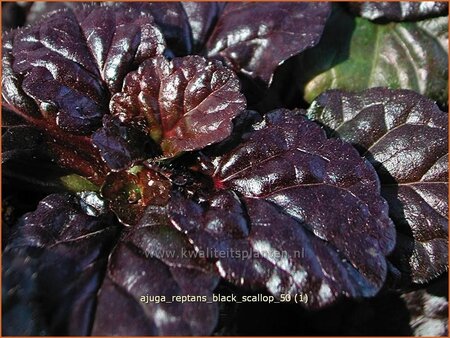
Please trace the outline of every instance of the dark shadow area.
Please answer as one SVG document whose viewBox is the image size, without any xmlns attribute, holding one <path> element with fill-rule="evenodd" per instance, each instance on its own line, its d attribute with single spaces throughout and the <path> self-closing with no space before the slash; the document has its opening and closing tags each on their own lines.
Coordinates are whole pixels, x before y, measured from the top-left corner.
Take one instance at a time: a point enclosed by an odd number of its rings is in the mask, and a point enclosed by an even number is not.
<svg viewBox="0 0 450 338">
<path fill-rule="evenodd" d="M 263 90 L 265 91 L 252 106 L 252 109 L 254 109 L 261 113 L 265 113 L 278 108 L 288 108 L 286 109 L 302 108 L 306 109 L 307 105 L 303 100 L 299 88 L 297 84 L 298 80 L 297 75 L 298 57 L 294 56 L 287 60 L 275 70 L 273 80 L 269 88 Z M 308 51 L 308 50 L 300 54 L 301 56 Z"/>
<path fill-rule="evenodd" d="M 241 86 L 241 92 L 245 93 L 245 97 L 247 101 L 247 109 L 252 110 L 258 110 L 262 102 L 266 96 L 270 95 L 269 90 L 265 84 L 261 81 L 257 79 L 253 79 L 246 75 L 241 73 L 237 73 L 239 78 Z M 259 111 L 262 113 L 265 111 Z"/>
<path fill-rule="evenodd" d="M 318 311 L 310 311 L 295 303 L 276 304 L 262 303 L 221 304 L 220 321 L 215 333 L 217 335 L 272 336 L 352 336 L 356 335 L 365 336 L 409 336 L 413 334 L 409 324 L 410 318 L 409 311 L 400 295 L 396 293 L 386 293 L 371 299 L 359 300 L 342 299 L 336 304 Z M 266 294 L 265 292 L 244 292 L 226 283 L 221 283 L 215 293 L 225 294 L 247 295 L 255 295 L 259 293 Z"/>
<path fill-rule="evenodd" d="M 35 210 L 40 200 L 52 193 L 61 192 L 65 191 L 57 178 L 67 174 L 68 172 L 58 168 L 54 164 L 44 161 L 33 161 L 31 158 L 30 161 L 25 161 L 15 160 L 2 165 L 2 251 L 8 242 L 10 232 L 13 230 L 18 219 L 26 213 Z"/>
<path fill-rule="evenodd" d="M 38 202 L 46 196 L 52 193 L 61 192 L 65 191 L 63 186 L 59 180 L 60 177 L 69 174 L 69 172 L 58 167 L 47 153 L 47 146 L 41 142 L 33 145 L 29 144 L 30 148 L 25 148 L 26 139 L 16 148 L 13 147 L 9 148 L 5 132 L 2 136 L 2 195 L 2 249 L 4 249 L 8 242 L 9 233 L 14 227 L 19 217 L 27 212 L 35 210 Z"/>
<path fill-rule="evenodd" d="M 12 29 L 23 26 L 25 24 L 26 18 L 27 13 L 32 4 L 32 3 L 5 2 L 4 2 L 0 5 L 2 6 L 2 31 L 6 32 Z"/>
<path fill-rule="evenodd" d="M 448 271 L 440 276 L 436 279 L 427 284 L 427 285 L 426 289 L 429 294 L 440 297 L 444 297 L 448 300 Z M 424 286 L 419 286 L 422 287 Z"/>
</svg>

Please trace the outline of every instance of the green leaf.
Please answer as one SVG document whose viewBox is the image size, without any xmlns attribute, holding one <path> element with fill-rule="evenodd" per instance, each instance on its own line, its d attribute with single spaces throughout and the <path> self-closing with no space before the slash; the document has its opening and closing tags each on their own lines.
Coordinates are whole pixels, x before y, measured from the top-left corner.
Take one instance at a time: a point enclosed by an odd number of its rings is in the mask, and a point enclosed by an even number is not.
<svg viewBox="0 0 450 338">
<path fill-rule="evenodd" d="M 447 101 L 448 53 L 447 43 L 448 37 L 448 17 L 443 17 L 417 22 L 392 23 L 384 25 L 375 24 L 365 19 L 352 17 L 343 11 L 335 9 L 322 41 L 319 46 L 299 59 L 299 69 L 305 100 L 310 102 L 321 93 L 329 89 L 339 89 L 353 91 L 358 91 L 368 88 L 381 86 L 395 89 L 400 88 L 413 90 L 429 97 L 445 105 Z M 337 21 L 339 25 L 332 23 Z M 354 28 L 351 33 L 352 24 Z"/>
<path fill-rule="evenodd" d="M 70 174 L 72 175 L 67 175 L 59 178 L 64 187 L 70 191 L 74 192 L 91 191 L 99 191 L 99 187 L 97 186 L 87 179 L 79 175 L 75 174 Z"/>
</svg>

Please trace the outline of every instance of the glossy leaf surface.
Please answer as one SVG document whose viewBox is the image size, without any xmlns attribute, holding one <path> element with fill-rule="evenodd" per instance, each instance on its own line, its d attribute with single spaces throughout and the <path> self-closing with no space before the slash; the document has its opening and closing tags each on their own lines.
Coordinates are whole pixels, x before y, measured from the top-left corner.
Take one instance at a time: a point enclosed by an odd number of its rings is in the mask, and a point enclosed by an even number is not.
<svg viewBox="0 0 450 338">
<path fill-rule="evenodd" d="M 255 126 L 256 131 L 248 134 L 241 144 L 213 162 L 216 166 L 213 179 L 218 190 L 209 200 L 200 205 L 180 197 L 171 199 L 172 221 L 176 228 L 187 234 L 193 244 L 203 251 L 212 250 L 225 251 L 225 255 L 217 259 L 217 265 L 223 277 L 239 285 L 267 288 L 274 295 L 306 292 L 310 298 L 308 306 L 317 308 L 333 302 L 342 294 L 351 297 L 371 296 L 375 294 L 383 283 L 386 272 L 385 255 L 392 250 L 395 238 L 393 225 L 387 215 L 387 204 L 379 194 L 379 183 L 374 170 L 357 153 L 351 146 L 337 140 L 327 140 L 320 127 L 294 112 L 279 110 L 268 114 L 263 122 Z M 229 253 L 239 251 L 241 257 Z"/>
<path fill-rule="evenodd" d="M 108 115 L 103 117 L 103 127 L 96 131 L 92 136 L 92 140 L 95 146 L 99 148 L 100 154 L 109 167 L 114 171 L 127 169 L 132 166 L 135 162 L 156 156 L 159 152 L 158 148 L 147 135 L 138 129 L 122 124 L 118 117 Z"/>
<path fill-rule="evenodd" d="M 330 12 L 330 5 L 324 2 L 296 3 L 278 3 L 274 2 L 260 3 L 227 3 L 221 14 L 207 44 L 207 56 L 221 58 L 232 68 L 249 76 L 260 80 L 267 84 L 271 82 L 276 67 L 292 56 L 301 52 L 313 46 L 319 41 L 327 18 Z"/>
<path fill-rule="evenodd" d="M 43 143 L 61 166 L 89 178 L 96 183 L 102 184 L 106 169 L 88 136 L 101 125 L 102 116 L 108 112 L 108 105 L 111 94 L 121 88 L 123 77 L 145 59 L 163 53 L 165 46 L 164 41 L 151 16 L 132 9 L 122 10 L 93 5 L 91 6 L 76 6 L 49 14 L 46 18 L 22 29 L 13 31 L 5 36 L 3 47 L 3 72 L 2 85 L 3 109 L 17 115 L 26 123 L 43 132 L 44 138 Z"/>
<path fill-rule="evenodd" d="M 114 240 L 116 229 L 103 219 L 89 216 L 84 213 L 77 199 L 65 194 L 51 195 L 42 200 L 35 212 L 27 214 L 20 220 L 12 237 L 12 241 L 6 249 L 7 255 L 16 255 L 28 258 L 22 267 L 18 267 L 19 271 L 24 268 L 32 270 L 33 280 L 22 279 L 16 289 L 27 288 L 26 283 L 35 283 L 37 289 L 24 295 L 22 301 L 31 312 L 38 313 L 43 316 L 48 324 L 48 331 L 58 335 L 89 335 L 92 320 L 91 316 L 95 310 L 96 298 L 96 292 L 100 286 L 108 254 Z M 6 265 L 2 268 L 8 273 L 14 273 L 15 266 Z M 29 322 L 24 322 L 25 327 Z"/>
<path fill-rule="evenodd" d="M 330 4 L 324 2 L 318 3 L 279 3 L 275 2 L 255 3 L 185 2 L 156 3 L 152 2 L 112 3 L 94 4 L 90 7 L 109 7 L 124 10 L 132 9 L 154 18 L 154 22 L 163 35 L 168 47 L 166 56 L 183 56 L 194 54 L 209 56 L 223 60 L 236 71 L 269 85 L 276 68 L 289 58 L 315 45 L 320 39 L 324 25 L 330 11 Z M 33 5 L 27 18 L 27 22 L 35 22 L 53 10 L 65 7 L 79 11 L 81 5 L 69 3 L 63 3 L 56 5 Z"/>
<path fill-rule="evenodd" d="M 20 27 L 2 34 L 2 169 L 3 175 L 2 226 L 2 335 L 98 335 L 337 335 L 446 335 L 447 304 L 444 292 L 430 289 L 427 282 L 439 275 L 442 289 L 447 284 L 448 234 L 448 157 L 447 116 L 430 100 L 414 92 L 374 89 L 358 94 L 328 92 L 315 102 L 308 113 L 321 121 L 309 121 L 305 111 L 269 110 L 281 107 L 305 107 L 304 89 L 309 100 L 331 86 L 365 89 L 379 84 L 412 88 L 437 101 L 442 110 L 447 106 L 448 17 L 438 17 L 448 4 L 429 3 L 356 4 L 305 3 L 117 2 L 3 4 L 3 26 Z M 348 11 L 355 6 L 381 14 L 371 22 Z M 250 295 L 273 297 L 277 304 L 244 301 Z M 213 299 L 213 294 L 229 295 L 228 301 Z"/>
<path fill-rule="evenodd" d="M 152 18 L 137 11 L 118 11 L 104 7 L 88 6 L 75 10 L 69 9 L 52 14 L 43 22 L 33 25 L 11 34 L 3 60 L 3 67 L 8 70 L 3 78 L 3 97 L 7 103 L 24 115 L 40 115 L 44 118 L 54 118 L 59 127 L 72 133 L 88 133 L 99 126 L 102 116 L 107 110 L 109 95 L 120 89 L 123 78 L 130 69 L 147 58 L 163 52 L 164 44 L 161 33 L 153 24 Z"/>
<path fill-rule="evenodd" d="M 181 2 L 183 8 L 188 18 L 191 29 L 193 49 L 194 53 L 199 53 L 203 51 L 206 42 L 214 27 L 221 12 L 226 5 L 226 3 L 216 2 Z"/>
<path fill-rule="evenodd" d="M 216 61 L 210 61 L 198 56 L 190 56 L 169 61 L 163 57 L 157 57 L 149 60 L 142 64 L 137 71 L 130 73 L 125 80 L 122 92 L 115 95 L 111 101 L 111 111 L 124 122 L 135 126 L 148 133 L 153 140 L 161 145 L 162 151 L 165 156 L 170 157 L 185 151 L 200 149 L 208 145 L 222 140 L 231 133 L 232 121 L 245 107 L 245 98 L 240 92 L 239 81 L 233 72 Z"/>
<path fill-rule="evenodd" d="M 105 279 L 98 297 L 99 303 L 92 334 L 99 335 L 203 335 L 210 334 L 217 324 L 218 310 L 217 303 L 206 303 L 212 298 L 212 291 L 219 280 L 195 260 L 183 256 L 184 252 L 194 253 L 193 248 L 183 236 L 164 224 L 168 221 L 160 214 L 165 212 L 154 207 L 154 213 L 148 212 L 145 219 L 139 226 L 126 233 L 111 255 Z M 196 301 L 186 299 L 181 302 L 181 297 L 196 296 Z"/>
<path fill-rule="evenodd" d="M 111 334 L 144 335 L 192 334 L 201 335 L 210 334 L 217 323 L 218 310 L 217 303 L 207 304 L 219 279 L 212 274 L 212 270 L 204 261 L 182 256 L 187 252 L 194 253 L 193 248 L 182 235 L 166 225 L 168 220 L 162 219 L 159 208 L 152 216 L 149 212 L 136 230 L 124 232 L 117 243 L 118 227 L 103 215 L 94 218 L 85 204 L 93 199 L 86 196 L 81 199 L 63 194 L 47 196 L 39 205 L 36 211 L 26 214 L 19 223 L 11 244 L 6 248 L 4 272 L 8 278 L 5 292 L 11 296 L 7 299 L 15 305 L 6 310 L 6 318 L 14 319 L 14 313 L 23 320 L 22 325 L 9 325 L 10 334 L 26 333 L 33 334 L 44 333 L 62 335 L 107 335 Z M 176 300 L 171 297 L 199 296 L 196 301 Z M 166 300 L 157 301 L 155 297 L 166 296 Z M 19 285 L 10 285 L 15 279 Z"/>
<path fill-rule="evenodd" d="M 371 162 L 377 171 L 382 184 L 382 194 L 389 203 L 391 217 L 397 225 L 398 235 L 398 243 L 393 258 L 404 272 L 415 282 L 425 282 L 447 269 L 448 254 L 447 250 L 448 240 L 448 117 L 432 101 L 412 91 L 375 88 L 359 93 L 349 93 L 336 90 L 322 94 L 312 105 L 308 113 L 310 117 L 321 122 L 329 128 L 331 136 L 338 137 L 354 144 L 361 154 Z"/>
</svg>

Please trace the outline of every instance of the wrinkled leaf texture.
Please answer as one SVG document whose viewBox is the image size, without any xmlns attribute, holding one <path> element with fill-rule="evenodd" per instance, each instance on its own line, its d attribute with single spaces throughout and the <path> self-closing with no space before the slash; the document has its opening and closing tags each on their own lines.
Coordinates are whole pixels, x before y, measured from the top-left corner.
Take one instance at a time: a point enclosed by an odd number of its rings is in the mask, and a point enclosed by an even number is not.
<svg viewBox="0 0 450 338">
<path fill-rule="evenodd" d="M 292 56 L 301 52 L 317 44 L 321 36 L 327 18 L 330 12 L 330 4 L 325 2 L 285 3 L 276 2 L 256 3 L 231 2 L 226 4 L 206 44 L 207 55 L 211 57 L 217 57 L 225 61 L 227 65 L 249 76 L 260 80 L 267 84 L 271 82 L 274 71 L 279 65 Z"/>
<path fill-rule="evenodd" d="M 245 99 L 239 91 L 239 82 L 233 72 L 216 61 L 207 61 L 199 56 L 176 58 L 170 61 L 161 55 L 165 47 L 164 40 L 151 15 L 137 8 L 95 6 L 77 6 L 53 13 L 44 21 L 9 35 L 5 46 L 3 92 L 7 107 L 55 137 L 51 143 L 52 151 L 61 157 L 67 166 L 79 166 L 85 176 L 95 176 L 102 165 L 89 139 L 82 136 L 73 136 L 73 141 L 68 145 L 61 142 L 61 129 L 69 133 L 89 135 L 99 127 L 103 116 L 103 127 L 93 134 L 93 142 L 110 169 L 117 170 L 125 169 L 140 160 L 158 155 L 158 151 L 150 140 L 144 141 L 147 131 L 156 143 L 161 143 L 163 155 L 171 157 L 185 151 L 198 149 L 227 137 L 231 131 L 231 121 L 245 106 Z M 134 118 L 139 114 L 137 124 L 147 124 L 148 129 L 144 126 L 122 124 Z M 171 5 L 155 5 L 159 12 L 165 12 Z M 110 108 L 113 114 L 119 115 L 120 120 L 106 116 Z M 81 144 L 85 148 L 70 151 L 71 143 L 73 148 Z M 114 96 L 109 106 L 110 96 L 122 89 L 122 93 Z M 129 72 L 142 63 L 141 67 L 135 72 Z M 122 87 L 122 80 L 128 72 L 127 79 Z M 99 184 L 100 178 L 96 177 L 95 181 Z M 143 98 L 138 97 L 143 91 Z"/>
<path fill-rule="evenodd" d="M 216 264 L 222 276 L 233 283 L 250 287 L 263 287 L 276 296 L 283 294 L 307 293 L 310 299 L 306 306 L 318 308 L 335 301 L 339 296 L 358 297 L 374 296 L 383 283 L 386 272 L 385 256 L 393 249 L 395 237 L 394 226 L 388 217 L 387 203 L 379 196 L 379 182 L 375 172 L 350 145 L 338 140 L 328 140 L 319 126 L 295 112 L 278 110 L 267 114 L 264 121 L 254 126 L 256 130 L 246 135 L 240 145 L 213 161 L 215 170 L 213 176 L 217 191 L 201 204 L 175 195 L 170 202 L 171 219 L 175 227 L 186 234 L 194 245 L 204 252 L 218 250 L 227 251 L 227 256 L 217 258 Z M 232 251 L 251 255 L 248 259 L 233 255 Z"/>
<path fill-rule="evenodd" d="M 4 37 L 3 50 L 3 73 L 2 84 L 3 106 L 21 117 L 30 124 L 45 132 L 48 146 L 59 160 L 60 165 L 70 168 L 97 182 L 101 181 L 104 166 L 91 142 L 89 135 L 100 126 L 104 114 L 108 112 L 108 106 L 110 95 L 121 89 L 123 78 L 130 70 L 149 57 L 162 53 L 165 47 L 162 35 L 154 25 L 152 17 L 132 9 L 119 11 L 113 8 L 90 6 L 83 6 L 76 10 L 66 9 L 55 13 L 35 24 L 22 29 L 11 32 Z"/>
<path fill-rule="evenodd" d="M 267 85 L 271 83 L 274 71 L 282 63 L 292 56 L 301 52 L 313 46 L 319 41 L 327 18 L 330 12 L 331 5 L 325 2 L 285 3 L 274 2 L 254 3 L 231 2 L 225 3 L 204 2 L 156 3 L 138 2 L 134 3 L 122 3 L 117 6 L 124 8 L 132 8 L 152 15 L 156 24 L 161 30 L 172 53 L 177 56 L 184 56 L 192 54 L 198 54 L 219 59 L 223 61 L 236 72 L 240 72 Z M 49 10 L 54 7 L 49 6 Z"/>
<path fill-rule="evenodd" d="M 117 242 L 118 227 L 108 215 L 98 217 L 88 216 L 86 207 L 79 198 L 64 194 L 53 194 L 41 201 L 35 211 L 27 214 L 20 220 L 12 239 L 5 251 L 5 257 L 28 257 L 21 265 L 17 263 L 4 266 L 4 273 L 11 275 L 30 270 L 31 280 L 22 279 L 14 290 L 19 303 L 23 302 L 23 309 L 43 319 L 49 333 L 59 335 L 166 335 L 177 334 L 202 335 L 211 333 L 217 322 L 217 304 L 195 303 L 141 303 L 140 296 L 166 296 L 170 302 L 172 296 L 192 294 L 209 296 L 219 280 L 211 274 L 207 264 L 181 257 L 182 248 L 193 251 L 189 243 L 174 230 L 166 226 L 159 216 L 160 210 L 147 217 L 134 232 L 123 233 Z M 12 334 L 24 332 L 21 326 L 15 328 L 8 327 Z M 170 256 L 165 253 L 171 249 L 179 256 Z M 5 317 L 11 316 L 10 309 L 6 309 Z M 35 325 L 26 320 L 25 325 Z"/>
<path fill-rule="evenodd" d="M 166 3 L 134 3 L 105 5 L 77 5 L 52 14 L 32 25 L 4 35 L 2 92 L 4 107 L 35 127 L 19 126 L 6 135 L 11 144 L 25 132 L 32 152 L 40 143 L 43 130 L 52 151 L 65 160 L 61 164 L 89 177 L 112 170 L 101 190 L 122 224 L 135 226 L 119 231 L 119 225 L 108 215 L 103 215 L 104 205 L 96 193 L 82 193 L 77 197 L 61 194 L 46 197 L 34 212 L 26 214 L 20 221 L 5 252 L 6 258 L 19 257 L 17 262 L 5 265 L 6 275 L 32 276 L 31 286 L 21 286 L 15 291 L 19 306 L 33 307 L 30 312 L 34 318 L 43 317 L 49 328 L 27 326 L 32 331 L 77 335 L 199 335 L 210 334 L 217 324 L 218 304 L 194 303 L 140 303 L 141 295 L 211 295 L 218 282 L 217 274 L 238 285 L 267 289 L 273 294 L 306 292 L 310 298 L 307 307 L 318 308 L 330 304 L 342 295 L 349 297 L 367 297 L 375 295 L 383 284 L 387 269 L 385 256 L 392 251 L 395 235 L 375 172 L 351 146 L 339 140 L 328 140 L 318 126 L 294 112 L 281 110 L 270 113 L 248 133 L 242 134 L 240 146 L 232 142 L 220 144 L 235 147 L 209 162 L 214 171 L 210 176 L 216 191 L 203 193 L 201 203 L 178 192 L 173 194 L 167 208 L 171 183 L 153 170 L 123 171 L 138 161 L 161 154 L 165 157 L 177 156 L 186 151 L 197 150 L 224 139 L 231 133 L 232 121 L 246 106 L 236 76 L 218 61 L 209 61 L 200 56 L 174 57 L 197 53 L 220 60 L 236 71 L 269 84 L 277 66 L 290 57 L 316 45 L 331 8 L 328 3 Z M 185 249 L 192 251 L 209 249 L 245 251 L 260 254 L 247 261 L 231 256 L 210 261 L 165 255 L 170 250 L 178 253 Z M 442 177 L 443 160 L 439 160 L 429 176 Z M 6 158 L 24 157 L 22 153 L 12 147 Z M 103 174 L 92 181 L 103 184 Z M 278 252 L 286 252 L 288 257 L 276 258 Z M 99 153 L 110 169 L 104 168 Z M 90 135 L 98 150 L 92 147 Z"/>
<path fill-rule="evenodd" d="M 377 171 L 381 181 L 382 194 L 389 204 L 389 212 L 397 227 L 397 245 L 392 258 L 406 276 L 414 282 L 419 283 L 426 282 L 446 270 L 448 266 L 448 115 L 443 112 L 430 100 L 412 91 L 376 88 L 357 93 L 335 90 L 324 93 L 311 105 L 307 115 L 328 127 L 332 137 L 338 137 L 351 143 L 359 150 L 360 154 L 369 160 Z"/>
<path fill-rule="evenodd" d="M 112 97 L 110 105 L 111 113 L 119 117 L 121 121 L 141 129 L 151 136 L 154 141 L 160 144 L 164 156 L 171 157 L 185 151 L 196 150 L 221 140 L 230 135 L 232 126 L 232 119 L 245 109 L 246 102 L 244 96 L 240 92 L 240 85 L 237 76 L 230 70 L 217 61 L 208 61 L 199 56 L 191 56 L 173 59 L 169 61 L 161 55 L 148 60 L 141 65 L 137 71 L 129 73 L 125 79 L 122 92 L 118 93 Z"/>
<path fill-rule="evenodd" d="M 42 22 L 17 31 L 13 31 L 4 56 L 4 66 L 8 71 L 3 79 L 3 95 L 6 103 L 23 109 L 22 114 L 38 116 L 55 116 L 59 127 L 72 133 L 88 133 L 98 126 L 107 108 L 110 92 L 114 93 L 120 90 L 123 78 L 131 68 L 148 58 L 163 52 L 164 42 L 161 33 L 153 24 L 152 17 L 133 10 L 119 11 L 110 8 L 84 7 L 75 11 L 69 9 L 57 12 Z M 16 93 L 22 93 L 22 88 L 24 93 L 34 99 L 34 110 L 31 105 L 24 106 L 21 101 L 31 101 Z"/>
</svg>

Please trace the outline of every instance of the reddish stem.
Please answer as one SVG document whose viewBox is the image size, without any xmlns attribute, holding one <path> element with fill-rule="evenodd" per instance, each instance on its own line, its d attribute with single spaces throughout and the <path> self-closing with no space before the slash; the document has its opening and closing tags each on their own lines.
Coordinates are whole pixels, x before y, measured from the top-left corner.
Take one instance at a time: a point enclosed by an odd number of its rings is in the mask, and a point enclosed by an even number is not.
<svg viewBox="0 0 450 338">
<path fill-rule="evenodd" d="M 21 117 L 30 124 L 42 131 L 47 138 L 48 143 L 53 153 L 58 159 L 58 163 L 65 168 L 74 170 L 78 173 L 92 180 L 96 184 L 101 184 L 108 170 L 101 159 L 98 149 L 94 147 L 89 136 L 68 134 L 61 129 L 53 121 L 31 116 L 6 103 L 5 107 Z"/>
</svg>

